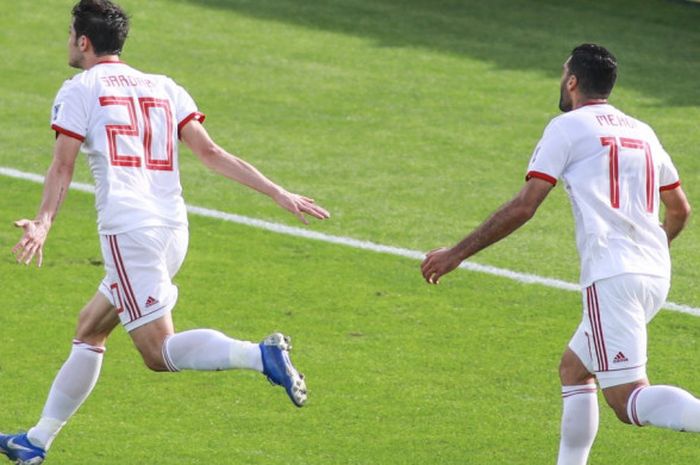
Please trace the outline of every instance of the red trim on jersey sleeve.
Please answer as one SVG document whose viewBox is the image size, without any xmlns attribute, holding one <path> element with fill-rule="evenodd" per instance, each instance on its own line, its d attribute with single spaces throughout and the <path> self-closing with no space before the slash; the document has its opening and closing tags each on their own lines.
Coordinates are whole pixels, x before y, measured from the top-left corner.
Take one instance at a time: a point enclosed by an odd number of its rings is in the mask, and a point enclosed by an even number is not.
<svg viewBox="0 0 700 465">
<path fill-rule="evenodd" d="M 526 181 L 530 180 L 532 178 L 536 178 L 541 179 L 550 183 L 554 186 L 557 184 L 557 179 L 545 173 L 540 172 L 536 171 L 529 171 L 526 176 Z"/>
<path fill-rule="evenodd" d="M 668 185 L 662 186 L 661 186 L 659 190 L 662 191 L 666 191 L 675 189 L 679 187 L 680 187 L 681 183 L 680 180 Z"/>
<path fill-rule="evenodd" d="M 183 127 L 193 119 L 201 123 L 203 123 L 206 117 L 207 116 L 200 112 L 193 112 L 183 119 L 178 125 L 178 138 L 180 138 L 180 133 Z"/>
<path fill-rule="evenodd" d="M 58 134 L 62 134 L 72 138 L 79 140 L 80 142 L 84 142 L 85 138 L 85 137 L 81 135 L 74 132 L 70 131 L 55 124 L 52 124 L 51 127 L 56 133 L 56 138 L 58 138 Z"/>
</svg>

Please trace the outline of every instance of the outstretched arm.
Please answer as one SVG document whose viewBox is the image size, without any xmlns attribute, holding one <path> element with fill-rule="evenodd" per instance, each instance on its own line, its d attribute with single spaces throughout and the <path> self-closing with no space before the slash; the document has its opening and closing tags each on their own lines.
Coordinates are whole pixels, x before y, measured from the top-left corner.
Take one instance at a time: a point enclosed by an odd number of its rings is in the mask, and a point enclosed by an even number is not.
<svg viewBox="0 0 700 465">
<path fill-rule="evenodd" d="M 680 186 L 671 190 L 661 191 L 660 196 L 666 210 L 662 227 L 666 232 L 669 244 L 680 233 L 687 223 L 690 216 L 691 208 L 684 192 Z"/>
<path fill-rule="evenodd" d="M 73 176 L 75 161 L 78 154 L 81 142 L 65 135 L 59 134 L 54 147 L 53 160 L 45 178 L 42 201 L 35 220 L 22 219 L 15 222 L 15 226 L 20 227 L 24 230 L 23 236 L 12 250 L 16 257 L 18 262 L 29 265 L 36 254 L 37 260 L 37 265 L 41 266 L 43 262 L 43 247 L 52 224 L 66 195 Z"/>
<path fill-rule="evenodd" d="M 237 182 L 269 196 L 280 206 L 297 216 L 303 223 L 308 224 L 304 214 L 308 214 L 319 219 L 329 218 L 330 214 L 323 208 L 315 203 L 313 199 L 292 193 L 287 191 L 267 178 L 253 166 L 245 161 L 227 152 L 212 140 L 203 126 L 197 120 L 192 120 L 185 125 L 181 131 L 182 140 L 199 158 L 205 166 Z"/>
<path fill-rule="evenodd" d="M 537 178 L 531 178 L 514 198 L 502 206 L 488 219 L 456 245 L 450 248 L 439 248 L 428 253 L 421 267 L 422 274 L 428 283 L 437 284 L 442 276 L 457 268 L 461 262 L 483 249 L 509 235 L 529 220 L 534 214 L 553 186 L 547 181 Z"/>
</svg>

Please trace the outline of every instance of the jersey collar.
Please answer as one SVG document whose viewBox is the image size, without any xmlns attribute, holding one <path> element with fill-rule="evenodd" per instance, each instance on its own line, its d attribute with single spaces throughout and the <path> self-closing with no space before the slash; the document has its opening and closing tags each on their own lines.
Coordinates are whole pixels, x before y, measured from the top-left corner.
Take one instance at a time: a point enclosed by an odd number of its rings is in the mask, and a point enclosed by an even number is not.
<svg viewBox="0 0 700 465">
<path fill-rule="evenodd" d="M 581 107 L 595 105 L 609 104 L 608 103 L 607 99 L 592 99 L 582 104 Z"/>
<path fill-rule="evenodd" d="M 108 64 L 125 64 L 125 63 L 119 60 L 106 60 L 95 63 L 95 65 Z"/>
</svg>

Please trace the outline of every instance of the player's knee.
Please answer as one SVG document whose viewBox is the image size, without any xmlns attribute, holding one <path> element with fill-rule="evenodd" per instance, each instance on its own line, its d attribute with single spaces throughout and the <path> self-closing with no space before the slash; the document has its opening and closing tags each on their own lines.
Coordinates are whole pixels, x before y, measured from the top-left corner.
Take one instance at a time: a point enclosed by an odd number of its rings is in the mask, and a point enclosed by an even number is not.
<svg viewBox="0 0 700 465">
<path fill-rule="evenodd" d="M 580 363 L 575 363 L 568 357 L 563 357 L 559 366 L 559 374 L 562 385 L 577 385 L 589 383 L 592 377 L 587 371 L 580 366 Z"/>
<path fill-rule="evenodd" d="M 566 362 L 563 358 L 559 365 L 559 374 L 562 385 L 568 385 L 567 381 L 571 377 L 572 373 L 572 369 L 571 368 Z"/>
<path fill-rule="evenodd" d="M 609 406 L 614 412 L 618 419 L 622 422 L 626 424 L 632 424 L 627 412 L 627 403 L 626 399 L 614 400 L 606 399 Z"/>
<path fill-rule="evenodd" d="M 622 407 L 613 407 L 613 409 L 618 419 L 622 422 L 626 424 L 632 424 L 632 422 L 629 418 L 627 412 L 626 406 Z"/>
<path fill-rule="evenodd" d="M 109 335 L 108 332 L 101 331 L 93 325 L 89 316 L 85 312 L 81 312 L 78 319 L 75 335 L 75 338 L 88 344 L 95 346 L 105 346 Z"/>
<path fill-rule="evenodd" d="M 162 358 L 151 357 L 143 356 L 143 360 L 147 368 L 152 371 L 159 372 L 163 372 L 170 371 L 162 359 Z"/>
<path fill-rule="evenodd" d="M 150 350 L 140 350 L 144 363 L 148 369 L 157 372 L 161 372 L 170 371 L 167 366 L 164 360 L 160 351 Z"/>
</svg>

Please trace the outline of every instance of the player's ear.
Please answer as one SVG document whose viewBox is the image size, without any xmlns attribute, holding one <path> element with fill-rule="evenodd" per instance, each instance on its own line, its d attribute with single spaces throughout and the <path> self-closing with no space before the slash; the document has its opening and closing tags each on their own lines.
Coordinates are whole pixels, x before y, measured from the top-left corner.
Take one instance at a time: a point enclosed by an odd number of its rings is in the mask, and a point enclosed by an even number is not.
<svg viewBox="0 0 700 465">
<path fill-rule="evenodd" d="M 81 35 L 77 40 L 77 44 L 79 48 L 82 52 L 85 52 L 90 44 L 90 41 L 88 37 L 84 35 Z"/>
<path fill-rule="evenodd" d="M 569 92 L 570 92 L 576 89 L 578 85 L 578 80 L 576 76 L 572 74 L 570 74 L 567 79 L 566 81 L 566 85 Z"/>
</svg>

